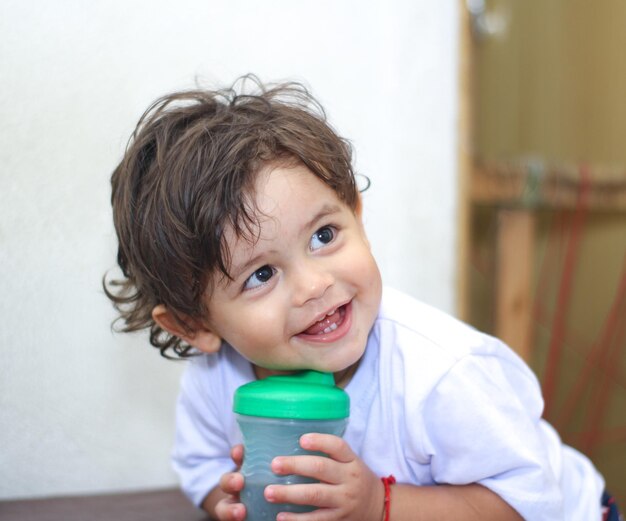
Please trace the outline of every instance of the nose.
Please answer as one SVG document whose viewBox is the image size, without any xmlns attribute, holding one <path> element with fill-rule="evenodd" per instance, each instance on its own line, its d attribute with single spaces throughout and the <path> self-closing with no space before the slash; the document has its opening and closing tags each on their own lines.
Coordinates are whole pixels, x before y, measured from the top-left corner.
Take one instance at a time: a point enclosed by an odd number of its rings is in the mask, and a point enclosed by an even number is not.
<svg viewBox="0 0 626 521">
<path fill-rule="evenodd" d="M 292 287 L 293 291 L 292 299 L 295 306 L 301 306 L 310 301 L 322 298 L 335 281 L 334 275 L 318 261 L 314 260 L 309 260 L 300 263 L 296 270 L 292 273 L 293 279 Z"/>
</svg>

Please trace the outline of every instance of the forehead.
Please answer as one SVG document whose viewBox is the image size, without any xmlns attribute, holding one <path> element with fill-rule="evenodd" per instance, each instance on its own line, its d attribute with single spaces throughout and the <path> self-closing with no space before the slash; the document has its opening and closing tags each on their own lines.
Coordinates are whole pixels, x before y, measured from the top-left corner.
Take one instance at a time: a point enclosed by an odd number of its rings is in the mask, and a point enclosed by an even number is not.
<svg viewBox="0 0 626 521">
<path fill-rule="evenodd" d="M 243 228 L 248 232 L 237 238 L 236 243 L 244 242 L 252 245 L 261 240 L 268 240 L 281 230 L 300 225 L 308 218 L 311 212 L 316 212 L 319 206 L 327 205 L 331 203 L 340 204 L 339 199 L 332 189 L 325 184 L 303 165 L 292 166 L 274 165 L 262 169 L 256 176 L 253 191 L 250 195 L 248 213 L 254 219 Z M 225 238 L 232 244 L 236 232 L 231 229 Z"/>
<path fill-rule="evenodd" d="M 289 228 L 305 226 L 314 215 L 326 213 L 348 207 L 331 188 L 305 166 L 299 163 L 295 165 L 273 165 L 265 168 L 259 172 L 256 178 L 252 197 L 253 209 L 257 225 L 261 228 L 261 240 L 278 228 L 290 229 Z"/>
<path fill-rule="evenodd" d="M 322 217 L 344 209 L 349 210 L 346 204 L 341 201 L 335 192 L 304 166 L 300 164 L 287 166 L 278 164 L 265 167 L 258 172 L 246 211 L 247 218 L 236 226 L 230 225 L 226 226 L 223 236 L 224 247 L 227 252 L 227 265 L 231 276 L 236 275 L 233 271 L 243 262 L 254 256 L 257 251 L 277 247 L 280 243 L 305 231 L 309 232 L 309 227 L 315 225 L 316 221 Z"/>
</svg>

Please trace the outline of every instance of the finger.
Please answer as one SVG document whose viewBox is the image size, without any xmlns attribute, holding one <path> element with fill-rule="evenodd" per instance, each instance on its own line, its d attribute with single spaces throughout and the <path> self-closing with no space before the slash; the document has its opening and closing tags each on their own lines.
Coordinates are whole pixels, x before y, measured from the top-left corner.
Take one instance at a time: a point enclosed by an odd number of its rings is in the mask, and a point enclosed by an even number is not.
<svg viewBox="0 0 626 521">
<path fill-rule="evenodd" d="M 222 475 L 219 482 L 219 486 L 221 490 L 227 494 L 234 495 L 236 496 L 243 488 L 244 484 L 244 480 L 243 475 L 237 472 L 230 473 L 226 473 Z"/>
<path fill-rule="evenodd" d="M 303 449 L 310 451 L 319 451 L 324 453 L 334 460 L 345 463 L 349 463 L 357 457 L 344 439 L 335 435 L 315 433 L 309 433 L 304 435 L 300 439 L 300 444 Z"/>
<path fill-rule="evenodd" d="M 232 447 L 230 453 L 231 457 L 235 464 L 239 467 L 241 467 L 243 460 L 244 451 L 243 446 L 242 444 L 239 444 Z"/>
<path fill-rule="evenodd" d="M 264 495 L 266 500 L 271 503 L 287 503 L 301 505 L 309 505 L 320 508 L 336 508 L 340 506 L 340 499 L 337 494 L 334 486 L 322 483 L 316 483 L 312 484 L 269 485 L 265 488 Z"/>
<path fill-rule="evenodd" d="M 215 516 L 221 521 L 243 521 L 246 516 L 246 510 L 244 505 L 236 502 L 234 498 L 225 498 L 218 502 L 215 508 Z"/>
<path fill-rule="evenodd" d="M 286 475 L 293 474 L 311 478 L 323 482 L 335 484 L 342 482 L 344 472 L 343 465 L 325 456 L 307 455 L 301 455 L 299 456 L 282 456 L 274 458 L 271 463 L 271 469 L 275 474 L 282 475 Z"/>
</svg>

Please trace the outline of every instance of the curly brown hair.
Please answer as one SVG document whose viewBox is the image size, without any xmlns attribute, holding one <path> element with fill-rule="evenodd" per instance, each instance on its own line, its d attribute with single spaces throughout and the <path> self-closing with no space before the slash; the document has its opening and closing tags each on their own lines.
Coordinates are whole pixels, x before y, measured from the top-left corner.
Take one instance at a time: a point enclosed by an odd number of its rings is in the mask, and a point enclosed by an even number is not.
<svg viewBox="0 0 626 521">
<path fill-rule="evenodd" d="M 337 193 L 338 197 L 355 211 L 359 200 L 352 164 L 352 146 L 332 129 L 321 106 L 301 83 L 287 83 L 264 86 L 256 77 L 249 75 L 239 79 L 229 88 L 218 90 L 195 90 L 173 93 L 156 100 L 141 117 L 130 139 L 124 155 L 111 177 L 113 217 L 119 244 L 117 260 L 124 278 L 103 281 L 104 290 L 119 312 L 120 330 L 126 332 L 150 329 L 150 343 L 167 358 L 170 348 L 179 358 L 193 355 L 192 347 L 160 328 L 150 315 L 155 306 L 163 303 L 186 331 L 189 319 L 202 322 L 206 312 L 202 297 L 211 291 L 212 274 L 220 272 L 228 278 L 229 252 L 222 234 L 230 226 L 239 237 L 253 238 L 256 223 L 253 192 L 255 176 L 263 166 L 276 162 L 300 162 Z"/>
</svg>

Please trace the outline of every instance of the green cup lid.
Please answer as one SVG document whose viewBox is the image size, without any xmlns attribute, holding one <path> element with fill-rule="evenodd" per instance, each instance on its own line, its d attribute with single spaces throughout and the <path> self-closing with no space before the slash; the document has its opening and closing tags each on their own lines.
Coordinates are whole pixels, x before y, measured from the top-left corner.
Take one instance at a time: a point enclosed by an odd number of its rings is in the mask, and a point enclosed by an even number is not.
<svg viewBox="0 0 626 521">
<path fill-rule="evenodd" d="M 280 375 L 272 376 L 243 385 L 235 391 L 233 412 L 244 415 L 285 419 L 322 420 L 340 419 L 349 417 L 349 397 L 346 392 L 335 386 L 333 374 L 329 373 L 323 373 L 315 371 L 304 371 L 291 375 Z"/>
</svg>

